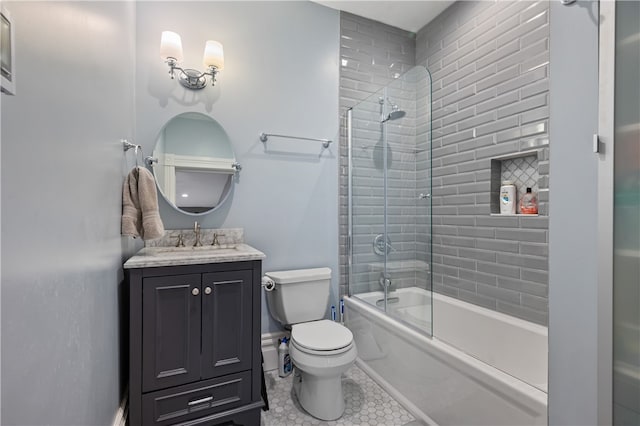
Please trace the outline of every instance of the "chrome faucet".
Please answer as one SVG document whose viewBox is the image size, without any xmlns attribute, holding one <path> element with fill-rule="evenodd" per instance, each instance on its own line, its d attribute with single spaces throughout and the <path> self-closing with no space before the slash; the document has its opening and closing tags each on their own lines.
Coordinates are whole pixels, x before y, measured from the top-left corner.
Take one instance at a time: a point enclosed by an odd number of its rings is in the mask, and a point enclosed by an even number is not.
<svg viewBox="0 0 640 426">
<path fill-rule="evenodd" d="M 383 290 L 386 288 L 388 291 L 392 291 L 391 287 L 392 283 L 391 279 L 390 279 L 388 274 L 385 274 L 385 272 L 380 272 L 379 283 Z"/>
<path fill-rule="evenodd" d="M 194 225 L 195 240 L 194 247 L 198 247 L 202 246 L 201 237 L 201 228 L 197 221 L 196 221 Z"/>
<path fill-rule="evenodd" d="M 225 234 L 214 233 L 213 237 L 213 241 L 211 245 L 214 246 L 220 246 L 220 241 L 219 243 L 218 237 L 223 236 L 225 236 Z"/>
<path fill-rule="evenodd" d="M 177 238 L 177 242 L 175 247 L 185 247 L 183 237 L 181 233 L 177 235 L 179 236 L 174 236 L 171 238 Z"/>
</svg>

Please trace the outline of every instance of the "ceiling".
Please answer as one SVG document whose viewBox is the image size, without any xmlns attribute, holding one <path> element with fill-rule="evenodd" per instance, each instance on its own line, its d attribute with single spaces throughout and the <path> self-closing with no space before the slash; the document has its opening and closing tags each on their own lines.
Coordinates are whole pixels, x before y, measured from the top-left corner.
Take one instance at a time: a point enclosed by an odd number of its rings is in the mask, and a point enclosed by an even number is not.
<svg viewBox="0 0 640 426">
<path fill-rule="evenodd" d="M 405 1 L 401 0 L 381 0 L 377 1 L 363 0 L 348 0 L 344 1 L 322 0 L 311 0 L 328 7 L 361 16 L 409 31 L 416 32 L 438 15 L 454 2 L 453 0 L 444 0 L 440 1 L 424 0 Z"/>
</svg>

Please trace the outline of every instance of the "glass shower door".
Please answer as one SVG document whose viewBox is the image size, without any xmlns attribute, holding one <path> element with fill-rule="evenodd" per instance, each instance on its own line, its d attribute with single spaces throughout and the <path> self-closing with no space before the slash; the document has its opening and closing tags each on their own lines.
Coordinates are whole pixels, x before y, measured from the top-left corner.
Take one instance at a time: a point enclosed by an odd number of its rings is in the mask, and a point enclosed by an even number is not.
<svg viewBox="0 0 640 426">
<path fill-rule="evenodd" d="M 385 170 L 382 164 L 382 152 L 384 141 L 380 116 L 380 107 L 378 96 L 374 95 L 366 99 L 348 111 L 348 138 L 351 142 L 349 146 L 349 236 L 350 242 L 349 291 L 350 295 L 356 295 L 368 303 L 380 307 L 384 299 L 380 294 L 380 278 L 385 266 L 384 244 L 385 238 Z"/>
<path fill-rule="evenodd" d="M 386 233 L 390 246 L 385 258 L 386 276 L 389 283 L 387 294 L 387 314 L 431 335 L 432 313 L 432 300 L 430 275 L 431 247 L 431 196 L 430 113 L 430 81 L 428 71 L 423 67 L 415 67 L 384 89 L 383 132 L 387 146 L 386 179 Z"/>
<path fill-rule="evenodd" d="M 425 67 L 415 67 L 389 85 L 354 107 L 348 112 L 349 162 L 349 191 L 351 251 L 349 269 L 349 293 L 384 311 L 389 315 L 427 334 L 431 334 L 431 156 L 430 77 Z"/>
</svg>

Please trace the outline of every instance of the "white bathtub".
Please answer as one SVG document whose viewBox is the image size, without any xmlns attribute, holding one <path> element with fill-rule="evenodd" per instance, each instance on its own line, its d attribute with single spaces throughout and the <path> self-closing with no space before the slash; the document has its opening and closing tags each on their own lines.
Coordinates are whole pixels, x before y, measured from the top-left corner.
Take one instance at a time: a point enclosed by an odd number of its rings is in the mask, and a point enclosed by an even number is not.
<svg viewBox="0 0 640 426">
<path fill-rule="evenodd" d="M 358 364 L 392 394 L 400 399 L 418 416 L 429 423 L 443 425 L 547 425 L 547 328 L 542 326 L 434 293 L 432 306 L 430 293 L 420 288 L 407 288 L 391 292 L 389 297 L 398 297 L 398 302 L 388 304 L 389 313 L 402 321 L 397 321 L 374 307 L 377 301 L 382 299 L 382 292 L 372 292 L 345 299 L 346 324 L 353 332 L 359 354 Z M 433 339 L 424 334 L 430 327 L 433 312 Z"/>
</svg>

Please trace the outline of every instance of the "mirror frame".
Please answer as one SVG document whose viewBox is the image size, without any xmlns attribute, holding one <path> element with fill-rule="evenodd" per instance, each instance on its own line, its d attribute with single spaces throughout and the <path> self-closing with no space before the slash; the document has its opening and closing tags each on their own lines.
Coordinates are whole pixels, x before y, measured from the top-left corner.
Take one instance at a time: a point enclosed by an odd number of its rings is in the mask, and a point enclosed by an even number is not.
<svg viewBox="0 0 640 426">
<path fill-rule="evenodd" d="M 205 211 L 197 213 L 186 211 L 177 206 L 174 202 L 170 201 L 161 187 L 159 183 L 155 168 L 158 163 L 158 158 L 152 156 L 151 168 L 158 191 L 168 205 L 178 212 L 189 216 L 196 217 L 207 215 L 217 210 L 223 205 L 225 204 L 235 187 L 235 182 L 238 169 L 233 172 L 228 174 L 230 180 L 226 191 L 214 207 Z M 212 117 L 203 113 L 195 111 L 188 111 L 173 116 L 164 123 L 157 134 L 152 154 L 154 153 L 160 137 L 169 123 L 176 118 L 188 114 L 197 114 L 203 116 L 217 124 L 226 133 L 226 131 L 220 123 Z M 236 163 L 235 153 L 229 137 L 229 142 L 231 150 L 234 156 L 233 162 Z M 169 154 L 171 156 L 181 156 L 174 154 Z"/>
</svg>

